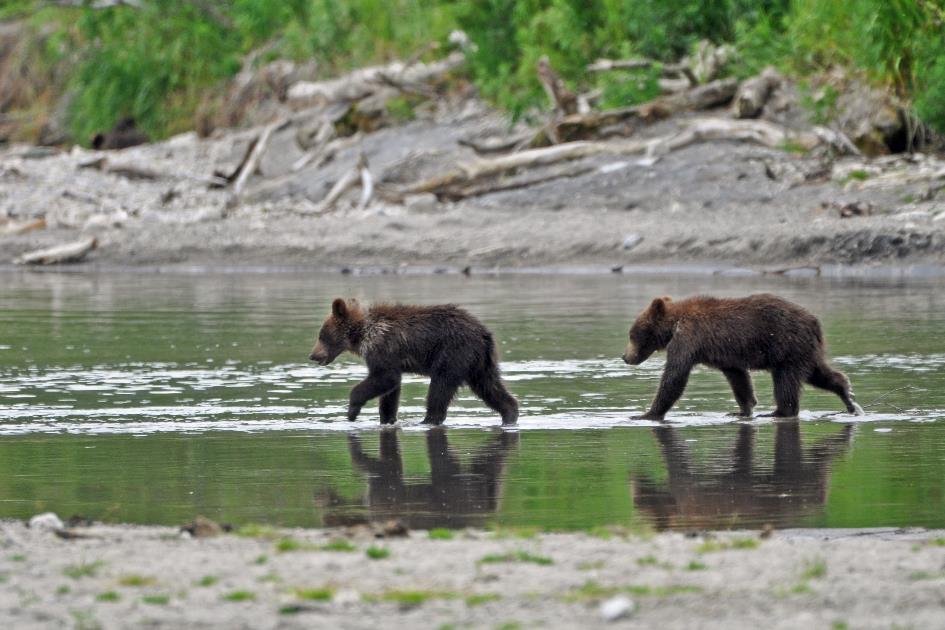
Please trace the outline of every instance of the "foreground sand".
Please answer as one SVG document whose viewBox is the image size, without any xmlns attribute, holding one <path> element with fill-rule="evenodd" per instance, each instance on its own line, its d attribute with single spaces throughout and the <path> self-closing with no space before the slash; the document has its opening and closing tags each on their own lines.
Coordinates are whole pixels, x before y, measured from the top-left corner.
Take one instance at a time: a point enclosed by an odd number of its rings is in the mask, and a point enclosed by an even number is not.
<svg viewBox="0 0 945 630">
<path fill-rule="evenodd" d="M 945 627 L 945 532 L 920 530 L 797 530 L 778 532 L 763 540 L 756 531 L 688 536 L 675 533 L 645 535 L 611 532 L 525 535 L 521 532 L 456 531 L 450 539 L 438 539 L 421 530 L 404 537 L 377 539 L 368 531 L 257 529 L 253 536 L 231 535 L 193 539 L 171 527 L 95 526 L 79 530 L 88 537 L 70 541 L 12 520 L 0 522 L 0 627 L 7 628 L 192 628 L 349 628 L 390 627 L 565 628 L 614 626 L 638 628 L 924 628 Z M 633 608 L 619 620 L 607 622 L 600 605 L 615 598 L 630 599 Z M 387 550 L 387 557 L 370 558 L 370 548 Z"/>
</svg>

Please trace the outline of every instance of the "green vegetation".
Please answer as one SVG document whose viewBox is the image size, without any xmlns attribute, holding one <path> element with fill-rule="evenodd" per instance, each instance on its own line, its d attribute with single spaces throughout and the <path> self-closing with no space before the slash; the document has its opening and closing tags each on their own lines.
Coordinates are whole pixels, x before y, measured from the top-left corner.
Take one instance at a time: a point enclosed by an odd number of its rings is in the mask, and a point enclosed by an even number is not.
<svg viewBox="0 0 945 630">
<path fill-rule="evenodd" d="M 170 598 L 168 595 L 160 594 L 155 594 L 153 595 L 147 595 L 142 597 L 141 600 L 144 603 L 152 605 L 166 605 L 170 602 Z"/>
<path fill-rule="evenodd" d="M 248 524 L 241 527 L 236 531 L 236 535 L 246 537 L 256 538 L 275 539 L 278 535 L 278 530 L 272 526 L 260 524 Z"/>
<path fill-rule="evenodd" d="M 78 579 L 84 577 L 91 577 L 95 576 L 97 571 L 105 564 L 99 561 L 88 563 L 84 563 L 66 566 L 63 570 L 64 575 L 73 579 Z"/>
<path fill-rule="evenodd" d="M 592 581 L 588 581 L 579 588 L 572 591 L 564 596 L 564 600 L 569 602 L 590 601 L 608 598 L 620 593 L 625 593 L 637 596 L 667 597 L 672 595 L 698 593 L 702 592 L 701 587 L 690 585 L 649 586 L 643 585 L 609 586 L 604 586 Z"/>
<path fill-rule="evenodd" d="M 367 557 L 374 560 L 378 560 L 387 558 L 390 556 L 390 552 L 387 548 L 371 546 L 366 551 Z"/>
<path fill-rule="evenodd" d="M 945 0 L 863 0 L 849 4 L 816 0 L 672 0 L 428 0 L 349 0 L 340 4 L 329 0 L 296 0 L 274 3 L 252 0 L 224 3 L 144 0 L 140 5 L 99 9 L 53 6 L 40 0 L 12 0 L 0 7 L 0 18 L 24 18 L 35 40 L 27 53 L 34 93 L 46 94 L 47 108 L 52 106 L 50 95 L 70 93 L 69 124 L 74 137 L 85 142 L 96 131 L 109 128 L 122 116 L 133 115 L 148 133 L 160 137 L 191 128 L 198 110 L 221 93 L 221 85 L 239 71 L 248 53 L 255 50 L 257 65 L 278 58 L 316 61 L 323 76 L 369 63 L 410 56 L 434 41 L 445 44 L 452 29 L 463 29 L 477 46 L 469 54 L 468 73 L 484 96 L 518 115 L 547 104 L 535 72 L 536 62 L 545 54 L 573 90 L 601 89 L 604 106 L 623 106 L 657 95 L 658 67 L 632 72 L 587 73 L 584 66 L 600 57 L 621 58 L 644 55 L 666 63 L 692 51 L 700 39 L 735 45 L 739 53 L 728 71 L 747 76 L 770 63 L 798 76 L 813 76 L 836 64 L 912 98 L 920 118 L 945 131 Z M 414 103 L 405 96 L 390 106 L 396 118 L 411 119 Z"/>
<path fill-rule="evenodd" d="M 268 556 L 264 554 L 260 554 L 262 555 L 257 556 L 254 561 L 254 564 L 258 565 L 262 565 L 267 563 L 268 561 Z"/>
<path fill-rule="evenodd" d="M 822 558 L 817 558 L 807 562 L 801 576 L 805 580 L 821 578 L 826 576 L 827 572 L 827 568 L 826 561 Z"/>
<path fill-rule="evenodd" d="M 479 563 L 511 563 L 515 562 L 522 563 L 530 563 L 542 565 L 549 565 L 553 564 L 553 559 L 546 557 L 532 554 L 525 551 L 519 551 L 503 554 L 493 554 L 487 555 L 480 559 Z"/>
<path fill-rule="evenodd" d="M 10 560 L 14 562 L 24 562 L 28 559 L 25 555 L 21 554 L 16 554 L 12 556 L 11 555 Z"/>
<path fill-rule="evenodd" d="M 353 552 L 357 550 L 357 546 L 345 539 L 336 539 L 318 548 L 319 549 L 324 551 L 343 552 Z"/>
<path fill-rule="evenodd" d="M 290 537 L 286 537 L 281 539 L 276 543 L 275 548 L 279 553 L 301 550 L 303 547 L 302 543 Z"/>
<path fill-rule="evenodd" d="M 327 587 L 321 588 L 314 588 L 296 589 L 294 592 L 297 598 L 310 601 L 330 601 L 334 595 L 334 590 Z"/>
<path fill-rule="evenodd" d="M 199 581 L 198 579 L 197 585 L 203 587 L 208 587 L 213 585 L 218 582 L 218 577 L 211 575 L 204 575 Z"/>
<path fill-rule="evenodd" d="M 156 579 L 152 577 L 135 574 L 128 574 L 130 575 L 125 575 L 119 578 L 118 583 L 123 586 L 135 587 L 139 587 L 151 585 L 155 583 Z"/>
<path fill-rule="evenodd" d="M 707 567 L 707 565 L 699 561 L 692 560 L 688 563 L 685 568 L 690 571 L 705 570 Z"/>
<path fill-rule="evenodd" d="M 379 601 L 394 602 L 398 604 L 402 607 L 413 607 L 421 605 L 425 602 L 432 599 L 457 599 L 458 595 L 454 592 L 446 591 L 404 590 L 390 590 L 378 595 L 367 595 L 363 598 L 367 601 Z"/>
<path fill-rule="evenodd" d="M 101 593 L 96 596 L 96 601 L 105 602 L 115 602 L 119 601 L 121 597 L 119 593 L 115 591 L 108 591 Z"/>
<path fill-rule="evenodd" d="M 224 601 L 237 602 L 249 601 L 254 600 L 256 596 L 254 592 L 243 590 L 238 590 L 223 595 L 221 597 Z"/>
<path fill-rule="evenodd" d="M 465 600 L 466 605 L 472 607 L 500 600 L 501 598 L 500 594 L 490 593 L 483 594 L 478 594 L 467 596 Z"/>
<path fill-rule="evenodd" d="M 735 538 L 729 541 L 723 541 L 712 539 L 706 540 L 696 548 L 696 552 L 701 554 L 721 551 L 730 549 L 741 550 L 749 550 L 756 549 L 759 545 L 759 540 L 752 538 Z"/>
<path fill-rule="evenodd" d="M 439 540 L 452 540 L 454 536 L 453 531 L 445 528 L 435 528 L 428 531 L 428 535 L 430 539 Z"/>
</svg>

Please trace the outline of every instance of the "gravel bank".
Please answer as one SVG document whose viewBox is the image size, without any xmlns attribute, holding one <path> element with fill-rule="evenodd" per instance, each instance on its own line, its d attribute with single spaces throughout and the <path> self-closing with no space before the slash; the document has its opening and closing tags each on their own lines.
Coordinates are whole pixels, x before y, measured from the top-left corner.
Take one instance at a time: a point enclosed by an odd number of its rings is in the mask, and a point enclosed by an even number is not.
<svg viewBox="0 0 945 630">
<path fill-rule="evenodd" d="M 735 628 L 839 628 L 942 627 L 945 617 L 945 532 L 918 530 L 786 530 L 761 539 L 758 532 L 713 533 L 690 537 L 677 533 L 642 535 L 614 532 L 524 535 L 520 532 L 457 531 L 450 539 L 435 539 L 421 530 L 400 538 L 375 539 L 368 531 L 258 529 L 253 537 L 228 535 L 192 540 L 172 528 L 101 524 L 79 530 L 85 538 L 65 541 L 48 531 L 27 528 L 20 522 L 0 522 L 0 627 L 21 628 L 97 627 L 218 628 L 520 627 Z M 605 622 L 600 605 L 608 601 L 617 609 L 631 601 L 626 617 Z"/>
</svg>

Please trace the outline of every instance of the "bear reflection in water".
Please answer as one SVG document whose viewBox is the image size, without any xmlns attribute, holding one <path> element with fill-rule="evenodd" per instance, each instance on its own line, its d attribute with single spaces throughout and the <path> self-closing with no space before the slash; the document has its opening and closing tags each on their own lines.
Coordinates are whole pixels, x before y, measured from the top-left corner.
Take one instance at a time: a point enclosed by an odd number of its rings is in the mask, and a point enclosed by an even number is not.
<svg viewBox="0 0 945 630">
<path fill-rule="evenodd" d="M 668 481 L 665 489 L 644 475 L 630 475 L 634 504 L 657 529 L 719 529 L 743 527 L 757 527 L 767 524 L 777 527 L 810 526 L 810 520 L 826 503 L 832 461 L 845 452 L 851 441 L 852 425 L 845 425 L 842 430 L 819 441 L 805 450 L 802 446 L 799 422 L 775 423 L 774 461 L 770 470 L 755 469 L 754 460 L 755 426 L 744 424 L 740 426 L 730 464 L 722 470 L 697 469 L 690 459 L 689 446 L 674 428 L 663 426 L 654 429 L 667 467 Z"/>
<path fill-rule="evenodd" d="M 426 444 L 430 467 L 430 480 L 405 477 L 397 430 L 381 430 L 379 456 L 375 458 L 364 452 L 360 438 L 354 435 L 347 437 L 353 466 L 367 475 L 368 492 L 361 500 L 342 499 L 332 492 L 323 493 L 320 500 L 325 509 L 324 526 L 335 526 L 400 519 L 404 524 L 413 529 L 483 527 L 498 507 L 507 455 L 518 443 L 518 433 L 500 431 L 473 453 L 467 465 L 463 466 L 458 455 L 450 448 L 445 430 L 435 427 L 426 432 Z"/>
</svg>

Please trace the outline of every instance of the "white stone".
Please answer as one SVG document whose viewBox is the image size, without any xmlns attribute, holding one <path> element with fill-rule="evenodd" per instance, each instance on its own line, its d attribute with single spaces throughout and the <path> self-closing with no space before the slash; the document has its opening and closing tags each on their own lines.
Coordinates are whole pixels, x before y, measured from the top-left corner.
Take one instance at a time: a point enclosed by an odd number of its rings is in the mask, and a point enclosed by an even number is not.
<svg viewBox="0 0 945 630">
<path fill-rule="evenodd" d="M 438 201 L 435 195 L 431 193 L 421 193 L 406 196 L 404 200 L 404 205 L 407 210 L 412 213 L 428 213 L 435 212 L 438 207 Z"/>
<path fill-rule="evenodd" d="M 53 512 L 46 512 L 34 516 L 30 519 L 28 524 L 31 529 L 46 530 L 54 530 L 63 528 L 64 525 L 60 518 Z"/>
<path fill-rule="evenodd" d="M 606 621 L 610 622 L 618 620 L 632 613 L 635 608 L 634 602 L 625 596 L 618 595 L 601 603 L 599 610 L 600 616 Z"/>
<path fill-rule="evenodd" d="M 635 233 L 630 234 L 626 235 L 622 243 L 622 249 L 628 251 L 633 249 L 640 244 L 643 240 L 643 236 Z"/>
</svg>

